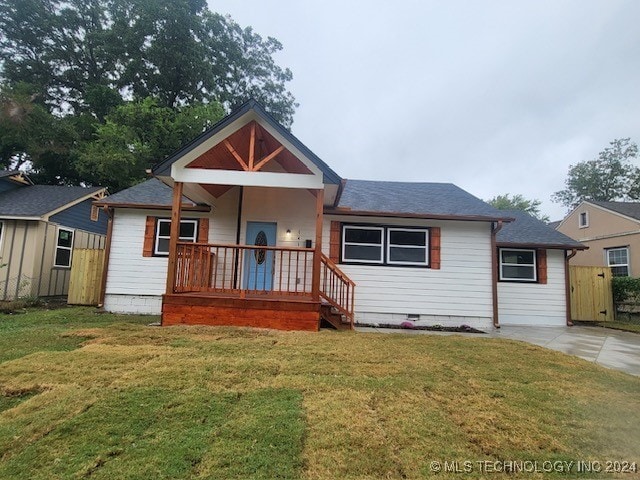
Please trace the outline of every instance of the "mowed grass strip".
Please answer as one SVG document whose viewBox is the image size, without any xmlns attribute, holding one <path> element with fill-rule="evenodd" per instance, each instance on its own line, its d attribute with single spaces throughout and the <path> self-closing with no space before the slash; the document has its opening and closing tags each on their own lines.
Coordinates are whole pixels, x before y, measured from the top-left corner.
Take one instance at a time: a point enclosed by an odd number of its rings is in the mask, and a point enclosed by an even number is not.
<svg viewBox="0 0 640 480">
<path fill-rule="evenodd" d="M 263 390 L 241 395 L 228 393 L 216 394 L 201 389 L 173 392 L 162 389 L 136 388 L 124 390 L 115 390 L 98 398 L 76 414 L 57 424 L 55 428 L 35 441 L 14 443 L 5 449 L 0 467 L 0 479 L 94 478 L 101 479 L 135 479 L 148 478 L 165 479 L 203 477 L 226 478 L 299 478 L 303 430 L 301 396 L 296 392 L 281 390 Z M 67 398 L 66 402 L 73 406 L 77 399 Z"/>
<path fill-rule="evenodd" d="M 24 393 L 25 397 L 8 405 L 0 415 L 0 478 L 430 478 L 432 461 L 553 461 L 622 460 L 639 462 L 640 433 L 635 420 L 640 410 L 640 379 L 525 343 L 494 339 L 451 336 L 367 334 L 325 331 L 318 333 L 288 332 L 212 327 L 149 327 L 142 325 L 154 319 L 94 314 L 91 309 L 66 309 L 55 312 L 34 312 L 12 319 L 13 327 L 4 330 L 3 344 L 8 345 L 13 331 L 21 340 L 27 329 L 41 330 L 38 338 L 72 339 L 77 349 L 21 349 L 22 354 L 0 363 L 0 398 Z M 491 473 L 491 478 L 544 478 L 555 474 L 522 472 L 514 474 Z M 438 478 L 485 478 L 477 468 L 469 474 L 440 472 Z"/>
</svg>

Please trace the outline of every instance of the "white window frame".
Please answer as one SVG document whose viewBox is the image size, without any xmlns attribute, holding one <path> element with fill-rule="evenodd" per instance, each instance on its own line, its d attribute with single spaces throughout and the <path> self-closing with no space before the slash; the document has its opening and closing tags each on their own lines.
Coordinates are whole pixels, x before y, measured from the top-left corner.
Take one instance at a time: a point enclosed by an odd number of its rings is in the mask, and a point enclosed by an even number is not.
<svg viewBox="0 0 640 480">
<path fill-rule="evenodd" d="M 160 235 L 160 227 L 161 223 L 166 223 L 170 225 L 171 221 L 170 219 L 162 218 L 158 218 L 156 221 L 156 227 L 154 239 L 154 255 L 159 256 L 169 256 L 169 251 L 164 252 L 158 250 L 159 240 L 164 239 L 170 240 L 170 236 Z M 196 243 L 198 235 L 198 227 L 199 227 L 197 219 L 181 219 L 180 221 L 181 225 L 186 223 L 194 225 L 194 233 L 193 237 L 179 237 L 177 241 L 186 242 L 191 242 Z"/>
<path fill-rule="evenodd" d="M 429 229 L 425 228 L 413 228 L 391 227 L 387 227 L 386 244 L 387 264 L 392 265 L 429 266 L 429 255 L 430 251 L 429 244 Z M 419 262 L 397 261 L 392 261 L 390 252 L 392 247 L 397 248 L 402 248 L 413 249 L 424 248 L 425 252 L 425 262 Z M 403 245 L 391 244 L 391 232 L 393 231 L 420 232 L 424 234 L 425 238 L 425 243 L 424 247 L 420 245 Z"/>
<path fill-rule="evenodd" d="M 589 225 L 589 218 L 588 211 L 584 211 L 579 213 L 578 218 L 579 228 L 587 228 Z M 584 217 L 584 223 L 582 220 Z"/>
<path fill-rule="evenodd" d="M 535 249 L 502 248 L 499 248 L 499 277 L 500 281 L 516 282 L 520 282 L 535 283 L 538 281 L 537 274 L 537 253 Z M 503 260 L 503 255 L 502 255 L 504 251 L 510 251 L 531 252 L 533 255 L 533 264 L 531 265 L 533 268 L 533 279 L 525 278 L 519 278 L 505 277 L 503 274 L 503 266 L 514 266 L 519 267 L 526 266 L 530 266 L 530 264 L 522 264 L 504 263 Z"/>
<path fill-rule="evenodd" d="M 58 227 L 56 233 L 56 245 L 54 251 L 54 267 L 59 268 L 70 268 L 72 260 L 73 248 L 75 240 L 75 231 L 72 229 L 62 227 Z M 56 263 L 57 255 L 59 249 L 69 250 L 69 265 L 61 265 Z M 62 231 L 70 232 L 72 236 L 71 239 L 71 246 L 69 247 L 59 245 L 60 235 L 61 230 Z"/>
<path fill-rule="evenodd" d="M 384 228 L 379 226 L 353 225 L 343 225 L 342 234 L 341 257 L 341 261 L 347 263 L 378 264 L 384 264 L 384 255 L 385 233 Z M 357 259 L 350 259 L 345 257 L 347 245 L 360 246 L 368 246 L 366 247 L 376 246 L 380 246 L 380 256 L 379 260 Z M 375 230 L 380 232 L 381 244 L 346 242 L 346 230 Z"/>
<path fill-rule="evenodd" d="M 617 247 L 609 248 L 605 249 L 606 261 L 608 268 L 621 267 L 626 267 L 627 271 L 626 276 L 630 276 L 631 272 L 629 258 L 630 260 L 630 256 L 629 247 L 625 246 L 626 247 Z M 615 251 L 626 251 L 626 264 L 611 264 L 610 259 L 610 253 Z"/>
</svg>

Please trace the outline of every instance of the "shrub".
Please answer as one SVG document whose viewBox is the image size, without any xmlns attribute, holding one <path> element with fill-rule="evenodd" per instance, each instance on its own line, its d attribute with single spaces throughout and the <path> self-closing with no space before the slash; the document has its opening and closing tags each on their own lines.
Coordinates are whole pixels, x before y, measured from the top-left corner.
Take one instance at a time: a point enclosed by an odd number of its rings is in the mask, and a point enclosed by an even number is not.
<svg viewBox="0 0 640 480">
<path fill-rule="evenodd" d="M 624 277 L 613 277 L 612 282 L 612 286 L 613 298 L 615 303 L 630 302 L 640 303 L 640 278 Z"/>
</svg>

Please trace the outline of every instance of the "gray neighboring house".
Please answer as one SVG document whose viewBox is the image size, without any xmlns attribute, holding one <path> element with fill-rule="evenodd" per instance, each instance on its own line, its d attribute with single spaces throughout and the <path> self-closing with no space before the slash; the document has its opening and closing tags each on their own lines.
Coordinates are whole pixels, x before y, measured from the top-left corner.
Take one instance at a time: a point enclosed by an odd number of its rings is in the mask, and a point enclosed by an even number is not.
<svg viewBox="0 0 640 480">
<path fill-rule="evenodd" d="M 67 294 L 74 248 L 104 248 L 107 225 L 107 216 L 91 203 L 105 196 L 106 188 L 97 187 L 93 188 L 35 185 L 19 172 L 1 172 L 0 177 L 0 300 L 8 300 L 25 296 L 59 296 Z"/>
</svg>

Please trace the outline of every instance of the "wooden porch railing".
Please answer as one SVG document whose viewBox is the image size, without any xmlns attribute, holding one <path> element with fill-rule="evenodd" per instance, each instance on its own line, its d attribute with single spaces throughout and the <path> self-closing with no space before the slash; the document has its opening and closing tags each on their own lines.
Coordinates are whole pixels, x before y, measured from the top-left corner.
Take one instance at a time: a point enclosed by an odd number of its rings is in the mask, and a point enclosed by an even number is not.
<svg viewBox="0 0 640 480">
<path fill-rule="evenodd" d="M 354 299 L 355 283 L 343 272 L 338 267 L 334 262 L 329 259 L 326 255 L 322 254 L 321 261 L 320 296 L 340 313 L 345 316 L 353 329 L 354 317 Z"/>
<path fill-rule="evenodd" d="M 207 293 L 226 294 L 243 298 L 249 296 L 262 295 L 276 298 L 294 296 L 313 299 L 313 265 L 314 249 L 307 248 L 217 244 L 178 242 L 173 293 Z M 322 254 L 320 265 L 320 287 L 319 296 L 343 315 L 353 326 L 354 314 L 354 282 L 345 274 L 326 256 Z"/>
<path fill-rule="evenodd" d="M 247 293 L 259 293 L 276 296 L 283 295 L 311 295 L 312 285 L 313 249 L 285 247 L 211 244 L 200 243 L 179 242 L 177 246 L 177 255 L 174 293 L 200 292 L 235 293 L 242 297 Z"/>
</svg>

